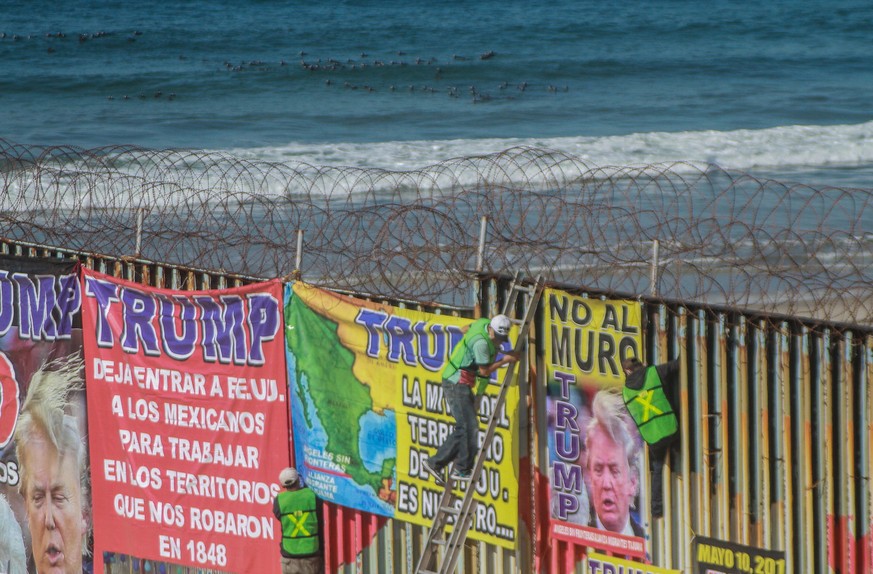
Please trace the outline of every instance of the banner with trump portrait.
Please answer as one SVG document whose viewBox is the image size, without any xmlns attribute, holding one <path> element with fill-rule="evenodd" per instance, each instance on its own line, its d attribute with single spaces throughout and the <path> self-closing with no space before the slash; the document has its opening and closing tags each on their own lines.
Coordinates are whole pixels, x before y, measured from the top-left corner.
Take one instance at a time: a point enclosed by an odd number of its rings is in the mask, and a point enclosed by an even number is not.
<svg viewBox="0 0 873 574">
<path fill-rule="evenodd" d="M 545 366 L 547 391 L 550 505 L 551 533 L 554 537 L 582 545 L 634 557 L 645 557 L 645 533 L 644 515 L 638 510 L 644 508 L 643 443 L 619 393 L 625 377 L 620 364 L 626 358 L 641 357 L 641 310 L 638 302 L 587 299 L 554 289 L 544 291 L 545 314 Z"/>
<path fill-rule="evenodd" d="M 81 296 L 74 261 L 54 258 L 27 258 L 0 254 L 0 571 L 26 573 L 56 571 L 80 573 L 91 569 L 90 528 L 90 503 L 87 475 L 86 416 L 82 361 Z"/>
</svg>

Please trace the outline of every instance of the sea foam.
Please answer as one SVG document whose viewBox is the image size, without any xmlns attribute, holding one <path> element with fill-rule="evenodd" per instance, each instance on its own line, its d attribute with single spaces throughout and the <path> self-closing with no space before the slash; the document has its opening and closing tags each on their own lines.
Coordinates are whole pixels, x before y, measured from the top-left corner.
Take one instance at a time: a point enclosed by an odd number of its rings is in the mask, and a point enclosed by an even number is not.
<svg viewBox="0 0 873 574">
<path fill-rule="evenodd" d="M 281 147 L 239 148 L 224 150 L 237 157 L 274 162 L 296 162 L 319 166 L 342 166 L 404 171 L 419 169 L 450 159 L 486 155 L 521 146 L 553 150 L 576 157 L 593 166 L 637 166 L 673 162 L 684 162 L 689 170 L 705 169 L 707 164 L 714 164 L 726 169 L 742 171 L 764 170 L 771 171 L 841 166 L 850 167 L 873 164 L 873 121 L 854 125 L 795 125 L 756 130 L 665 132 L 636 133 L 622 136 L 592 137 L 473 139 L 314 144 L 292 142 Z"/>
</svg>

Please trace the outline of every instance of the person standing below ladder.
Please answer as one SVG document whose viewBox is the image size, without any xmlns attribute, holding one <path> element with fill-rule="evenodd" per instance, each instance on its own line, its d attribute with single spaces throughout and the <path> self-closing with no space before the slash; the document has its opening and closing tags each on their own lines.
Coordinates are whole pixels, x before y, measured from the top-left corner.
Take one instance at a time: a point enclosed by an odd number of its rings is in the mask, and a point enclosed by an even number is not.
<svg viewBox="0 0 873 574">
<path fill-rule="evenodd" d="M 441 485 L 445 484 L 444 469 L 449 463 L 453 463 L 451 479 L 469 482 L 478 447 L 478 419 L 475 409 L 475 393 L 483 393 L 492 373 L 505 365 L 516 362 L 519 357 L 518 351 L 507 353 L 500 360 L 495 360 L 501 343 L 508 339 L 511 322 L 507 315 L 499 314 L 490 320 L 486 318 L 478 319 L 465 328 L 463 337 L 452 351 L 447 365 L 442 372 L 442 386 L 444 395 L 455 422 L 454 430 L 433 456 L 421 463 L 423 467 Z"/>
<path fill-rule="evenodd" d="M 280 472 L 279 483 L 285 488 L 275 497 L 273 505 L 273 513 L 280 522 L 282 529 L 282 541 L 280 546 L 282 570 L 282 574 L 319 574 L 323 572 L 320 544 L 320 523 L 318 502 L 315 495 L 309 488 L 302 485 L 296 469 L 289 467 Z"/>
</svg>

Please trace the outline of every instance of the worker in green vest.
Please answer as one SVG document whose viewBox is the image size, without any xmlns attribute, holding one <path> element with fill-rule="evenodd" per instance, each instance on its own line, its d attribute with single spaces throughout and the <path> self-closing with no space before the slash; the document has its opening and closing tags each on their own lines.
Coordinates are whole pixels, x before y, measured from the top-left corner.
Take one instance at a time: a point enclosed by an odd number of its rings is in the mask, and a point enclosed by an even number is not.
<svg viewBox="0 0 873 574">
<path fill-rule="evenodd" d="M 663 364 L 645 367 L 637 358 L 628 358 L 621 363 L 626 377 L 622 393 L 625 404 L 643 439 L 649 446 L 649 466 L 652 482 L 651 503 L 652 519 L 663 516 L 662 471 L 667 453 L 672 450 L 675 461 L 678 456 L 677 444 L 679 435 L 678 412 L 678 392 L 679 358 Z"/>
<path fill-rule="evenodd" d="M 282 574 L 321 574 L 323 571 L 320 538 L 320 506 L 313 491 L 301 484 L 297 471 L 290 467 L 280 472 L 279 483 L 285 489 L 278 494 L 273 503 L 273 513 L 280 522 L 282 529 L 282 540 L 280 545 Z"/>
<path fill-rule="evenodd" d="M 506 351 L 500 360 L 495 359 L 501 344 L 508 340 L 511 322 L 507 315 L 499 314 L 491 319 L 481 318 L 464 328 L 464 336 L 454 348 L 442 373 L 442 390 L 451 413 L 455 420 L 454 430 L 433 456 L 423 461 L 421 466 L 441 485 L 445 484 L 444 469 L 449 463 L 453 463 L 451 478 L 456 481 L 469 481 L 478 449 L 478 418 L 475 407 L 475 395 L 483 393 L 492 373 L 505 365 L 517 362 L 519 353 Z"/>
</svg>

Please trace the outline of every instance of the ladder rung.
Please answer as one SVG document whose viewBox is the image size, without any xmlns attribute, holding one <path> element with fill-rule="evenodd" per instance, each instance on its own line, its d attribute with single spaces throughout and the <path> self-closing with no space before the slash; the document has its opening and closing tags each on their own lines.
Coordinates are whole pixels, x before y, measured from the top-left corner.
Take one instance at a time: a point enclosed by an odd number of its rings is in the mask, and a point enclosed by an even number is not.
<svg viewBox="0 0 873 574">
<path fill-rule="evenodd" d="M 430 545 L 431 544 L 442 546 L 448 548 L 450 544 L 457 545 L 458 543 L 457 541 L 453 543 L 449 540 L 445 539 L 435 539 L 430 541 Z M 463 540 L 459 543 L 463 544 Z"/>
<path fill-rule="evenodd" d="M 421 574 L 438 574 L 437 572 L 429 570 L 419 570 L 418 572 Z"/>
<path fill-rule="evenodd" d="M 440 507 L 440 510 L 450 514 L 457 515 L 460 513 L 460 509 L 454 507 L 450 507 L 442 506 L 444 507 Z"/>
<path fill-rule="evenodd" d="M 522 324 L 525 322 L 523 319 L 510 318 L 510 321 L 513 323 L 521 325 Z"/>
</svg>

